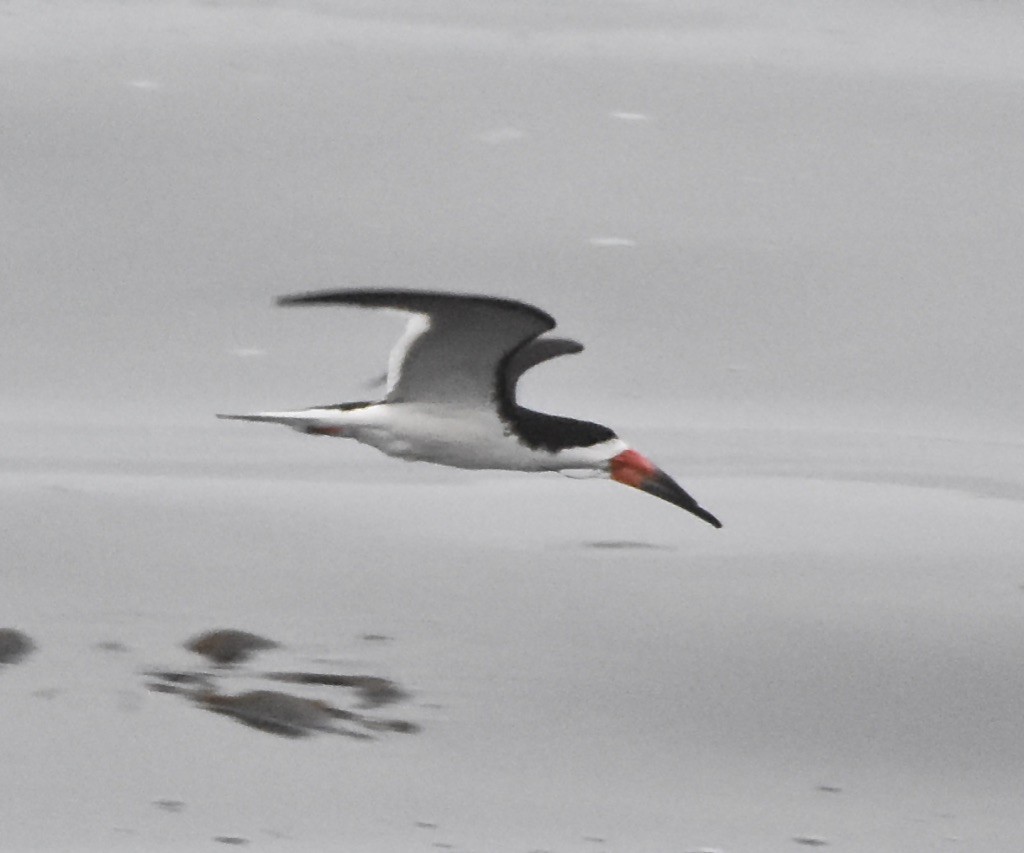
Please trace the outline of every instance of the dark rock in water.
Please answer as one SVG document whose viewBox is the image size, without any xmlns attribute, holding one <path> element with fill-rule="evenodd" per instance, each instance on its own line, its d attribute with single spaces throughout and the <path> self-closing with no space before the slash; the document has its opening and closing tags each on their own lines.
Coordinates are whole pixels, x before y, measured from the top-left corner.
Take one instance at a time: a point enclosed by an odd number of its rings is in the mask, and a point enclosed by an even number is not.
<svg viewBox="0 0 1024 853">
<path fill-rule="evenodd" d="M 378 676 L 299 671 L 273 672 L 245 671 L 246 679 L 264 683 L 281 682 L 301 686 L 300 694 L 317 693 L 329 700 L 270 689 L 256 689 L 231 695 L 221 691 L 222 685 L 234 676 L 244 674 L 202 664 L 181 669 L 157 669 L 145 671 L 145 686 L 149 691 L 180 696 L 201 709 L 229 717 L 252 728 L 284 737 L 300 738 L 319 733 L 328 733 L 363 739 L 372 739 L 383 733 L 411 733 L 420 731 L 420 725 L 409 721 L 379 718 L 361 709 L 374 708 L 405 699 L 409 695 L 393 681 Z M 277 643 L 254 634 L 236 630 L 205 631 L 189 640 L 184 647 L 224 667 L 244 660 L 256 651 L 278 647 Z M 338 687 L 350 689 L 348 693 L 334 692 Z M 355 702 L 353 709 L 338 706 Z"/>
<path fill-rule="evenodd" d="M 170 684 L 188 686 L 212 686 L 213 679 L 209 674 L 200 672 L 185 672 L 169 670 L 155 670 L 144 673 L 148 676 Z"/>
<path fill-rule="evenodd" d="M 155 682 L 146 682 L 144 686 L 148 690 L 158 693 L 174 694 L 178 695 L 189 692 L 179 686 L 162 682 L 153 681 Z"/>
<path fill-rule="evenodd" d="M 316 700 L 311 700 L 276 691 L 258 690 L 235 695 L 209 693 L 195 697 L 201 706 L 211 711 L 229 716 L 245 724 L 266 732 L 288 737 L 302 737 L 316 731 L 335 731 L 331 706 L 326 703 Z"/>
<path fill-rule="evenodd" d="M 0 663 L 7 664 L 15 664 L 21 661 L 35 649 L 35 643 L 24 633 L 15 629 L 3 628 L 0 632 Z"/>
<path fill-rule="evenodd" d="M 337 708 L 329 707 L 329 713 L 335 718 L 359 725 L 367 729 L 375 731 L 389 731 L 401 733 L 418 733 L 422 728 L 416 723 L 410 721 L 389 719 L 379 719 L 355 712 Z"/>
<path fill-rule="evenodd" d="M 362 701 L 362 707 L 373 708 L 407 699 L 407 693 L 390 680 L 375 676 L 345 675 L 326 673 L 294 673 L 278 672 L 266 674 L 266 678 L 290 683 L 345 687 L 354 688 L 359 694 Z"/>
<path fill-rule="evenodd" d="M 173 671 L 150 671 L 144 674 L 153 680 L 146 682 L 145 686 L 149 691 L 189 696 L 196 695 L 202 692 L 212 692 L 214 681 L 211 675 L 204 673 L 196 673 Z"/>
<path fill-rule="evenodd" d="M 203 656 L 216 664 L 229 665 L 246 661 L 256 652 L 276 648 L 281 644 L 249 632 L 231 629 L 219 629 L 205 632 L 191 639 L 185 644 L 185 648 Z"/>
</svg>

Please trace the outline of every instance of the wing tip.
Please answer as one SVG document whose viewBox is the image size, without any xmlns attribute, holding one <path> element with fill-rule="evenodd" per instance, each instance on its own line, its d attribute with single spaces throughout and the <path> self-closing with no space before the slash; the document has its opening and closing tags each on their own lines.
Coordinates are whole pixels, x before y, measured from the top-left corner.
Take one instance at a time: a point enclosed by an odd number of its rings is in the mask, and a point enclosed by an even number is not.
<svg viewBox="0 0 1024 853">
<path fill-rule="evenodd" d="M 466 293 L 408 289 L 370 289 L 340 289 L 303 292 L 278 296 L 275 301 L 277 306 L 283 307 L 322 304 L 342 304 L 372 308 L 390 308 L 415 312 L 430 309 L 426 304 L 416 305 L 418 301 L 425 303 L 431 299 L 456 301 L 464 300 L 480 304 L 500 305 L 530 314 L 546 325 L 550 331 L 557 324 L 552 316 L 545 311 L 531 304 L 508 298 Z"/>
<path fill-rule="evenodd" d="M 289 294 L 276 297 L 275 302 L 276 306 L 284 307 L 308 303 L 314 300 L 315 297 L 320 296 L 327 292 L 303 292 L 305 293 Z"/>
</svg>

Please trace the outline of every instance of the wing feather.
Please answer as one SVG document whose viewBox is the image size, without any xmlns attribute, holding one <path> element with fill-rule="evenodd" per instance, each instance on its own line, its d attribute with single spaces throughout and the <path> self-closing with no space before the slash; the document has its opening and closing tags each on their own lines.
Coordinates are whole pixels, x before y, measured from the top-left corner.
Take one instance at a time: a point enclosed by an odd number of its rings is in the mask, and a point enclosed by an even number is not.
<svg viewBox="0 0 1024 853">
<path fill-rule="evenodd" d="M 500 388 L 499 373 L 509 356 L 525 344 L 555 326 L 554 318 L 534 306 L 513 300 L 482 296 L 407 290 L 335 290 L 282 297 L 277 302 L 284 306 L 330 304 L 401 310 L 415 315 L 389 358 L 387 402 L 414 401 L 493 406 Z M 552 355 L 528 363 L 521 371 Z"/>
<path fill-rule="evenodd" d="M 512 354 L 506 362 L 505 377 L 507 393 L 514 399 L 516 386 L 521 376 L 528 370 L 539 364 L 559 356 L 578 353 L 584 350 L 583 344 L 571 339 L 545 336 L 534 339 L 524 344 Z"/>
</svg>

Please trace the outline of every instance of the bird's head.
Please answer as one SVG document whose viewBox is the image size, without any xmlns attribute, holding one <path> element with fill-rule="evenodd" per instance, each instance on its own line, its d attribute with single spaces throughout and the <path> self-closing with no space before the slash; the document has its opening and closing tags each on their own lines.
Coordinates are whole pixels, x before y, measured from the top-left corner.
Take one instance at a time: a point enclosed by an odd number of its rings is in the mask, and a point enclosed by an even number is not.
<svg viewBox="0 0 1024 853">
<path fill-rule="evenodd" d="M 607 461 L 607 470 L 610 477 L 617 482 L 636 488 L 660 498 L 684 509 L 717 528 L 723 527 L 718 519 L 701 507 L 694 498 L 690 495 L 669 476 L 646 457 L 631 448 L 618 453 Z"/>
</svg>

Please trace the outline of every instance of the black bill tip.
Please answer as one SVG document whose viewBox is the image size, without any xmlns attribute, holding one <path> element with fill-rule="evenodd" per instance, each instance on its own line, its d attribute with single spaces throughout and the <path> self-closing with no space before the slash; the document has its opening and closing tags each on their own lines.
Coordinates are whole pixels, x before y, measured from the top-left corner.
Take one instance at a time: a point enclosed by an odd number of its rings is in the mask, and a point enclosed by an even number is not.
<svg viewBox="0 0 1024 853">
<path fill-rule="evenodd" d="M 716 517 L 701 507 L 696 500 L 664 472 L 658 470 L 642 482 L 638 487 L 645 492 L 682 508 L 716 528 L 720 529 L 723 525 Z"/>
</svg>

